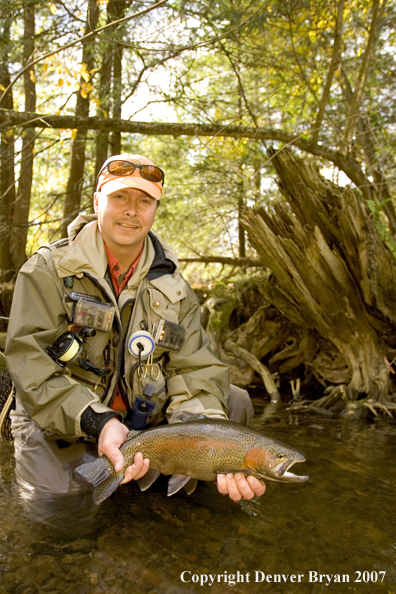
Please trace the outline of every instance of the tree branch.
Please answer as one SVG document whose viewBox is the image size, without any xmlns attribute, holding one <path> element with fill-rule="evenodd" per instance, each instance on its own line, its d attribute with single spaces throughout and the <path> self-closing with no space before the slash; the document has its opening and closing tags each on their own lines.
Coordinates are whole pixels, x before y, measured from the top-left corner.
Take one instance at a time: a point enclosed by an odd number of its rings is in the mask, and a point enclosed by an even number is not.
<svg viewBox="0 0 396 594">
<path fill-rule="evenodd" d="M 373 0 L 372 16 L 370 26 L 369 36 L 364 54 L 362 57 L 361 64 L 352 99 L 349 116 L 344 133 L 344 145 L 348 147 L 360 116 L 359 113 L 363 94 L 372 60 L 373 52 L 375 44 L 378 38 L 379 30 L 379 22 L 386 4 L 387 0 L 384 0 L 381 9 L 381 14 L 378 18 L 380 0 Z"/>
<path fill-rule="evenodd" d="M 0 102 L 2 101 L 4 96 L 8 93 L 17 81 L 24 73 L 25 71 L 30 70 L 33 66 L 46 58 L 80 43 L 93 41 L 94 37 L 100 32 L 116 25 L 122 24 L 122 23 L 144 15 L 161 6 L 167 3 L 168 0 L 159 0 L 159 1 L 145 9 L 135 14 L 111 22 L 96 29 L 77 39 L 75 39 L 68 43 L 56 49 L 41 55 L 27 64 L 18 72 L 0 97 Z"/>
<path fill-rule="evenodd" d="M 240 258 L 209 256 L 202 256 L 195 258 L 178 258 L 179 262 L 190 263 L 196 262 L 199 263 L 220 263 L 224 265 L 229 265 L 243 267 L 258 267 L 262 268 L 266 266 L 264 266 L 261 261 L 253 259 L 245 258 Z"/>
<path fill-rule="evenodd" d="M 343 17 L 345 0 L 339 0 L 337 12 L 332 58 L 321 100 L 319 106 L 315 123 L 313 129 L 312 138 L 311 140 L 313 145 L 317 144 L 318 137 L 325 111 L 329 98 L 331 86 L 334 76 L 337 67 L 340 59 L 342 39 Z"/>
<path fill-rule="evenodd" d="M 309 130 L 297 136 L 293 134 L 277 128 L 257 128 L 233 125 L 150 122 L 141 122 L 118 119 L 114 119 L 91 116 L 86 118 L 78 116 L 45 115 L 36 113 L 20 112 L 0 108 L 0 133 L 15 126 L 62 129 L 86 129 L 112 132 L 116 131 L 133 134 L 183 136 L 195 136 L 249 138 L 259 140 L 270 140 L 292 145 L 306 152 L 330 161 L 346 174 L 355 185 L 360 187 L 366 198 L 371 197 L 371 184 L 367 179 L 359 163 L 353 159 L 352 155 L 347 156 L 340 151 L 336 151 L 321 145 L 312 146 L 311 141 L 303 138 L 313 132 Z"/>
</svg>

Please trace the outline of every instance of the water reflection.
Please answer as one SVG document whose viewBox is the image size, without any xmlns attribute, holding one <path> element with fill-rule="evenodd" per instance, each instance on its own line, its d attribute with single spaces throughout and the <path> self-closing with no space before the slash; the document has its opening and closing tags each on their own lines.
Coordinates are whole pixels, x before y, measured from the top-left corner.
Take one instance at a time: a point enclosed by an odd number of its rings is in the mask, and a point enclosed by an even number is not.
<svg viewBox="0 0 396 594">
<path fill-rule="evenodd" d="M 212 592 L 259 592 L 280 593 L 363 592 L 371 594 L 396 592 L 396 543 L 395 496 L 396 425 L 380 422 L 370 425 L 305 414 L 292 414 L 284 409 L 264 409 L 254 418 L 255 427 L 305 452 L 308 462 L 296 468 L 296 472 L 310 474 L 310 482 L 302 485 L 268 483 L 266 495 L 260 499 L 236 504 L 219 494 L 213 484 L 203 483 L 190 498 L 183 491 L 170 498 L 166 498 L 166 478 L 161 478 L 143 495 L 136 485 L 128 485 L 118 490 L 106 504 L 95 510 L 94 522 L 86 529 L 86 502 L 75 500 L 73 509 L 60 509 L 57 529 L 37 525 L 27 513 L 25 499 L 21 499 L 13 478 L 12 444 L 0 443 L 0 590 L 12 594 L 31 594 L 45 592 L 64 594 L 104 594 Z M 342 583 L 308 582 L 310 570 L 318 580 L 320 574 L 347 575 L 351 581 Z M 194 584 L 193 579 L 204 581 L 206 576 L 215 576 L 213 586 Z M 380 581 L 380 571 L 386 571 L 384 582 Z M 71 532 L 76 528 L 82 531 L 78 537 Z M 273 582 L 265 581 L 269 573 Z"/>
</svg>

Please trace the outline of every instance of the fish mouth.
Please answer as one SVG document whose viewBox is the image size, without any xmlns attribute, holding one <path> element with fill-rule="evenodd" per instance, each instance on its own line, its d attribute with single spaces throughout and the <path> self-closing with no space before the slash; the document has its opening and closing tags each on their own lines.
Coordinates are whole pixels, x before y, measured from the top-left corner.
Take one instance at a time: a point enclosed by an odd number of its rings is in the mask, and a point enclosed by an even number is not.
<svg viewBox="0 0 396 594">
<path fill-rule="evenodd" d="M 274 481 L 289 482 L 297 482 L 295 483 L 305 482 L 309 480 L 309 476 L 296 475 L 288 471 L 294 464 L 299 463 L 305 462 L 307 460 L 304 458 L 300 459 L 290 459 L 283 461 L 278 464 L 273 468 L 271 473 L 271 477 L 267 477 Z"/>
</svg>

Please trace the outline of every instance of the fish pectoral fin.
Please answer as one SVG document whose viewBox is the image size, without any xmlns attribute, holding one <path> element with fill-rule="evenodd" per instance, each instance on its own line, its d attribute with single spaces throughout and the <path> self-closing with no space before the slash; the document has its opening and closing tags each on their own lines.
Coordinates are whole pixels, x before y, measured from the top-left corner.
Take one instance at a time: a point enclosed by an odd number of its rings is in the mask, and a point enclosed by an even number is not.
<svg viewBox="0 0 396 594">
<path fill-rule="evenodd" d="M 167 496 L 171 496 L 177 492 L 188 483 L 191 479 L 191 477 L 189 476 L 184 475 L 180 474 L 173 474 L 169 480 L 168 485 Z"/>
<path fill-rule="evenodd" d="M 191 478 L 184 486 L 184 488 L 185 492 L 189 495 L 193 493 L 197 487 L 198 481 L 197 479 Z"/>
<path fill-rule="evenodd" d="M 174 418 L 176 422 L 188 422 L 205 419 L 209 418 L 202 414 L 199 414 L 187 411 L 179 411 L 179 412 L 175 414 Z"/>
<path fill-rule="evenodd" d="M 144 491 L 148 489 L 157 479 L 160 475 L 162 473 L 158 470 L 154 468 L 150 468 L 146 474 L 140 479 L 138 481 L 139 486 L 141 491 Z"/>
</svg>

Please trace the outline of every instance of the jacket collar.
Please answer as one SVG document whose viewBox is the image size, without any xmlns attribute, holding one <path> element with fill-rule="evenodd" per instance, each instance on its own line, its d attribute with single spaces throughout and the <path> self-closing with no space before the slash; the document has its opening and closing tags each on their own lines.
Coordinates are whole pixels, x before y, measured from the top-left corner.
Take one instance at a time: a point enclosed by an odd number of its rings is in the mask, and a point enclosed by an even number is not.
<svg viewBox="0 0 396 594">
<path fill-rule="evenodd" d="M 78 276 L 86 273 L 96 278 L 105 279 L 108 263 L 104 242 L 98 228 L 97 215 L 80 215 L 68 226 L 69 244 L 65 247 L 52 252 L 53 261 L 59 277 Z M 157 237 L 151 230 L 145 238 L 143 252 L 135 271 L 128 283 L 127 288 L 135 291 L 143 277 L 164 291 L 164 283 L 168 288 L 169 296 L 172 302 L 177 301 L 186 294 L 185 284 L 177 271 L 177 257 L 168 245 Z M 169 278 L 166 283 L 161 280 L 165 275 Z M 173 277 L 172 283 L 169 277 Z"/>
</svg>

